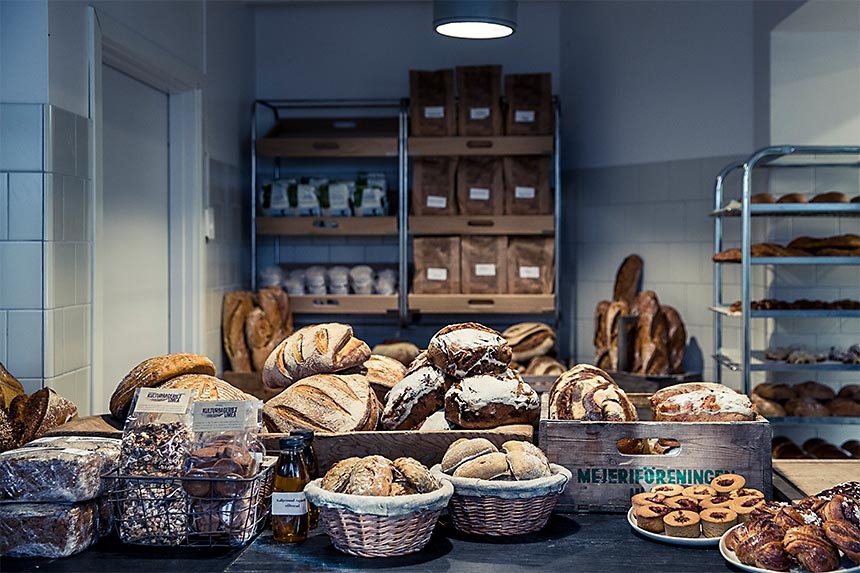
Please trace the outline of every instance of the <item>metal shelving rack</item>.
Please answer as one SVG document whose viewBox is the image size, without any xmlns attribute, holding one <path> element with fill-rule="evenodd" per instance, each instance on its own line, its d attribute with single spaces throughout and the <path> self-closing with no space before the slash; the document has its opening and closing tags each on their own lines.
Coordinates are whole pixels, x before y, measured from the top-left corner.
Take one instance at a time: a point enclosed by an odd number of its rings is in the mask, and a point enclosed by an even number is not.
<svg viewBox="0 0 860 573">
<path fill-rule="evenodd" d="M 860 370 L 860 365 L 831 362 L 798 365 L 765 361 L 763 352 L 753 351 L 751 338 L 752 320 L 761 318 L 810 317 L 860 318 L 860 312 L 853 310 L 769 310 L 749 311 L 751 302 L 750 285 L 751 265 L 860 265 L 860 257 L 750 257 L 752 219 L 759 217 L 860 217 L 860 203 L 836 204 L 817 203 L 799 204 L 750 204 L 750 198 L 753 194 L 753 172 L 757 169 L 782 169 L 824 167 L 860 168 L 860 147 L 846 146 L 775 146 L 761 149 L 745 160 L 729 164 L 716 176 L 714 210 L 711 214 L 714 218 L 714 254 L 723 251 L 723 218 L 740 217 L 741 224 L 741 313 L 729 313 L 728 301 L 724 301 L 722 265 L 731 263 L 716 263 L 714 273 L 714 335 L 717 382 L 721 381 L 722 367 L 741 372 L 744 393 L 751 393 L 751 375 L 752 371 L 799 370 Z M 723 319 L 738 315 L 742 324 L 740 355 L 732 356 L 723 348 Z M 739 170 L 742 175 L 742 193 L 740 203 L 724 204 L 724 188 L 728 177 Z"/>
</svg>

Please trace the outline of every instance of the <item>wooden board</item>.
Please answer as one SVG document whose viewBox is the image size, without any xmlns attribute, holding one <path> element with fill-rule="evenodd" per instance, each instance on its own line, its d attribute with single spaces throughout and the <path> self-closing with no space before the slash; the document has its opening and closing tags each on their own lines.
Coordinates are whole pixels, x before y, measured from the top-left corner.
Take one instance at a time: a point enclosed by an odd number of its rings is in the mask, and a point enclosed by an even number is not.
<svg viewBox="0 0 860 573">
<path fill-rule="evenodd" d="M 391 137 L 371 137 L 289 138 L 277 138 L 259 139 L 256 143 L 256 150 L 258 155 L 264 157 L 334 157 L 338 158 L 349 157 L 398 157 L 398 141 L 397 136 Z"/>
<path fill-rule="evenodd" d="M 551 294 L 518 295 L 514 294 L 446 294 L 442 295 L 426 294 L 408 294 L 408 306 L 412 311 L 426 313 L 451 313 L 490 314 L 494 313 L 535 314 L 543 314 L 555 312 L 555 297 Z"/>
<path fill-rule="evenodd" d="M 771 426 L 764 417 L 751 422 L 722 422 L 700 423 L 658 422 L 650 420 L 635 422 L 589 422 L 548 419 L 548 394 L 543 394 L 539 427 L 539 444 L 551 462 L 562 465 L 572 472 L 573 476 L 558 501 L 557 509 L 564 511 L 598 511 L 625 512 L 630 508 L 630 496 L 660 483 L 707 484 L 719 473 L 739 473 L 745 477 L 749 486 L 760 490 L 772 499 Z M 678 440 L 682 446 L 669 455 L 626 455 L 618 451 L 617 444 L 621 438 L 670 438 Z M 641 417 L 649 415 L 641 395 L 630 395 Z"/>
<path fill-rule="evenodd" d="M 348 295 L 290 295 L 293 313 L 314 314 L 374 314 L 395 313 L 398 308 L 398 295 L 362 295 L 350 294 Z"/>
<path fill-rule="evenodd" d="M 393 460 L 403 456 L 413 457 L 428 467 L 440 462 L 449 445 L 457 439 L 483 437 L 494 443 L 497 447 L 509 440 L 533 441 L 533 427 L 529 425 L 509 425 L 487 430 L 459 430 L 419 432 L 415 431 L 374 431 L 331 434 L 317 433 L 314 442 L 321 472 L 325 472 L 336 462 L 351 456 L 381 455 Z M 268 452 L 279 450 L 278 440 L 285 434 L 263 434 L 264 443 Z"/>
<path fill-rule="evenodd" d="M 532 236 L 539 235 L 550 236 L 554 235 L 554 217 L 550 215 L 538 215 L 534 216 L 520 215 L 511 215 L 507 216 L 410 216 L 408 220 L 409 233 L 415 236 L 432 235 L 527 235 Z"/>
<path fill-rule="evenodd" d="M 256 217 L 257 234 L 264 235 L 291 236 L 396 236 L 398 232 L 397 218 L 393 216 L 351 217 Z"/>
<path fill-rule="evenodd" d="M 123 423 L 117 420 L 110 414 L 103 414 L 74 419 L 49 431 L 46 435 L 52 436 L 81 435 L 103 437 L 122 438 Z"/>
<path fill-rule="evenodd" d="M 777 459 L 773 461 L 774 476 L 783 478 L 795 491 L 786 492 L 787 496 L 794 499 L 816 494 L 821 491 L 843 482 L 860 480 L 860 460 L 799 460 Z"/>
<path fill-rule="evenodd" d="M 475 137 L 461 136 L 459 137 L 410 137 L 407 143 L 409 155 L 414 157 L 431 156 L 462 156 L 473 155 L 492 156 L 515 155 L 551 155 L 553 151 L 553 136 L 513 136 Z"/>
</svg>

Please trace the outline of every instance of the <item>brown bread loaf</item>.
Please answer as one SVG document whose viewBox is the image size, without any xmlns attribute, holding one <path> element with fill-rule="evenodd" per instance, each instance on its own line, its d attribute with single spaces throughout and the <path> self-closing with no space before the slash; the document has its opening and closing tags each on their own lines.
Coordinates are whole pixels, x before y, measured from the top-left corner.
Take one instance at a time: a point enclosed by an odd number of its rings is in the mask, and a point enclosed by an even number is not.
<svg viewBox="0 0 860 573">
<path fill-rule="evenodd" d="M 244 328 L 246 340 L 250 355 L 253 371 L 262 371 L 265 362 L 269 355 L 283 338 L 276 340 L 274 327 L 264 311 L 260 308 L 255 308 L 247 314 Z"/>
<path fill-rule="evenodd" d="M 798 193 L 788 193 L 782 195 L 778 198 L 777 203 L 808 203 L 808 198 L 804 194 Z"/>
<path fill-rule="evenodd" d="M 504 337 L 497 331 L 480 324 L 468 322 L 449 325 L 439 330 L 428 342 L 427 356 L 434 365 L 448 375 L 458 378 L 479 374 L 501 374 L 507 370 L 512 356 L 512 350 Z"/>
<path fill-rule="evenodd" d="M 669 373 L 668 339 L 668 325 L 665 313 L 663 312 L 656 294 L 652 291 L 643 291 L 639 296 L 638 306 L 639 318 L 636 330 L 634 372 L 641 374 L 660 375 L 665 375 Z"/>
<path fill-rule="evenodd" d="M 302 428 L 328 432 L 343 432 L 368 430 L 372 420 L 374 427 L 379 414 L 376 397 L 365 377 L 360 375 L 319 374 L 303 378 L 263 404 L 263 418 L 270 431 L 287 433 L 292 430 Z"/>
<path fill-rule="evenodd" d="M 452 424 L 469 429 L 484 429 L 511 424 L 531 424 L 537 419 L 540 407 L 540 400 L 537 393 L 514 372 L 509 370 L 506 376 L 498 377 L 487 375 L 479 375 L 465 378 L 454 384 L 445 394 L 445 417 Z"/>
<path fill-rule="evenodd" d="M 0 362 L 0 409 L 8 408 L 12 400 L 17 396 L 25 393 L 24 389 L 20 382 Z"/>
<path fill-rule="evenodd" d="M 393 358 L 385 356 L 372 354 L 362 365 L 362 369 L 366 371 L 365 376 L 375 393 L 380 402 L 384 404 L 388 392 L 399 382 L 406 376 L 406 367 L 400 362 Z"/>
<path fill-rule="evenodd" d="M 578 364 L 560 376 L 553 385 L 549 394 L 549 419 L 601 421 L 638 421 L 636 409 L 623 390 L 619 387 L 608 373 L 596 367 L 585 364 Z"/>
<path fill-rule="evenodd" d="M 278 342 L 287 336 L 293 333 L 293 317 L 291 304 L 288 295 L 284 289 L 278 286 L 260 288 L 256 295 L 256 302 L 266 315 L 273 328 L 275 338 L 281 337 Z"/>
<path fill-rule="evenodd" d="M 434 365 L 425 365 L 409 371 L 406 376 L 391 389 L 387 395 L 384 409 L 380 417 L 381 426 L 388 430 L 409 430 L 418 428 L 428 417 L 444 406 L 445 393 L 448 385 L 445 375 Z"/>
<path fill-rule="evenodd" d="M 815 253 L 823 249 L 855 249 L 860 247 L 860 235 L 851 234 L 838 235 L 820 238 L 805 236 L 798 237 L 787 244 L 788 249 L 798 249 Z"/>
<path fill-rule="evenodd" d="M 755 419 L 755 410 L 749 398 L 721 384 L 701 382 L 692 382 L 673 385 L 657 391 L 649 398 L 653 420 L 660 421 L 748 421 Z"/>
<path fill-rule="evenodd" d="M 252 400 L 256 398 L 225 381 L 214 376 L 203 374 L 185 374 L 173 378 L 160 385 L 159 388 L 182 389 L 190 389 L 194 391 L 193 399 L 202 401 L 225 400 Z"/>
<path fill-rule="evenodd" d="M 666 316 L 668 327 L 668 338 L 667 342 L 669 365 L 669 373 L 675 374 L 684 372 L 683 363 L 686 341 L 686 331 L 684 323 L 679 313 L 674 307 L 663 304 L 661 307 Z"/>
<path fill-rule="evenodd" d="M 370 348 L 366 343 L 353 336 L 352 326 L 339 323 L 324 323 L 307 326 L 297 331 L 280 343 L 269 356 L 264 366 L 262 378 L 264 385 L 270 388 L 286 387 L 296 381 L 311 375 L 337 372 L 360 365 L 370 357 Z"/>
<path fill-rule="evenodd" d="M 385 340 L 371 349 L 372 355 L 387 356 L 395 359 L 407 366 L 419 355 L 420 349 L 414 344 L 408 341 L 396 340 Z"/>
<path fill-rule="evenodd" d="M 512 351 L 512 361 L 523 363 L 535 357 L 544 355 L 553 350 L 555 346 L 556 334 L 553 328 L 543 323 L 535 322 L 526 322 L 513 325 L 502 332 L 502 336 L 506 339 Z"/>
<path fill-rule="evenodd" d="M 639 255 L 631 254 L 624 259 L 617 272 L 614 286 L 613 297 L 613 301 L 622 301 L 626 303 L 629 309 L 634 308 L 637 301 L 637 296 L 642 275 L 643 261 Z"/>
<path fill-rule="evenodd" d="M 621 319 L 629 315 L 629 307 L 625 301 L 613 301 L 608 307 L 606 313 L 606 337 L 608 341 L 608 370 L 619 370 L 622 365 L 628 370 L 631 368 L 634 349 L 632 333 L 632 324 Z M 619 349 L 623 345 L 626 349 L 626 355 L 619 357 Z"/>
<path fill-rule="evenodd" d="M 523 374 L 525 376 L 557 376 L 563 373 L 566 369 L 564 365 L 554 358 L 547 356 L 538 356 L 530 360 Z"/>
<path fill-rule="evenodd" d="M 68 422 L 77 415 L 77 408 L 74 403 L 60 395 L 51 388 L 43 388 L 30 395 L 23 394 L 14 398 L 9 410 L 14 432 L 18 443 L 24 444 L 41 437 L 51 430 Z"/>
<path fill-rule="evenodd" d="M 850 200 L 848 196 L 844 193 L 836 191 L 826 192 L 817 194 L 809 201 L 812 203 L 849 203 Z"/>
<path fill-rule="evenodd" d="M 224 294 L 222 308 L 222 331 L 223 345 L 233 371 L 238 372 L 250 372 L 252 368 L 250 355 L 245 338 L 245 319 L 254 307 L 254 294 L 249 291 L 235 291 Z"/>
<path fill-rule="evenodd" d="M 775 196 L 769 193 L 759 193 L 753 194 L 750 198 L 750 204 L 769 204 L 776 203 L 776 199 Z"/>
<path fill-rule="evenodd" d="M 214 363 L 208 357 L 187 353 L 173 353 L 147 359 L 136 366 L 119 382 L 111 398 L 109 408 L 111 413 L 118 419 L 124 421 L 135 392 L 138 388 L 158 386 L 170 379 L 183 374 L 206 374 L 214 376 L 216 371 Z"/>
<path fill-rule="evenodd" d="M 595 309 L 594 320 L 594 336 L 593 340 L 595 351 L 595 365 L 603 369 L 610 369 L 609 352 L 609 338 L 606 326 L 607 311 L 610 305 L 610 301 L 602 300 L 597 305 Z"/>
</svg>

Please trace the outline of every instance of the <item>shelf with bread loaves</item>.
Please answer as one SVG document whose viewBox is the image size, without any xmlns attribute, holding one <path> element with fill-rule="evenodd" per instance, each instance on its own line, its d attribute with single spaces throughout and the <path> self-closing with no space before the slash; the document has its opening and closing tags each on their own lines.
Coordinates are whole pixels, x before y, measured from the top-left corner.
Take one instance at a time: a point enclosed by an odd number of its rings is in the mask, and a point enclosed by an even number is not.
<svg viewBox="0 0 860 573">
<path fill-rule="evenodd" d="M 397 210 L 400 180 L 402 103 L 399 99 L 384 100 L 257 100 L 252 123 L 251 263 L 252 291 L 267 271 L 280 268 L 287 278 L 309 267 L 321 266 L 327 269 L 366 265 L 374 274 L 385 268 L 396 281 L 401 275 L 398 245 L 400 231 Z M 350 276 L 348 289 L 346 279 L 335 288 L 299 285 L 290 295 L 293 312 L 300 316 L 338 314 L 396 316 L 401 305 L 396 286 L 389 282 L 381 283 L 385 288 L 365 280 L 357 287 Z M 282 280 L 288 291 L 297 283 Z M 365 254 L 356 258 L 356 248 Z"/>
<path fill-rule="evenodd" d="M 545 135 L 489 135 L 431 136 L 409 135 L 407 142 L 407 165 L 412 175 L 407 231 L 412 253 L 412 280 L 408 300 L 408 312 L 420 314 L 512 314 L 553 315 L 558 320 L 558 273 L 556 269 L 560 254 L 559 238 L 561 187 L 559 163 L 560 109 L 558 99 L 552 98 L 552 133 Z M 517 166 L 520 161 L 544 160 L 548 170 L 537 169 L 528 175 L 541 180 L 528 186 L 514 182 Z M 533 200 L 537 187 L 543 187 L 552 199 L 533 212 L 512 206 L 521 192 Z M 443 162 L 448 169 L 447 186 L 440 184 L 430 191 L 419 191 L 419 180 L 423 184 L 432 178 L 428 173 L 434 162 Z M 534 263 L 527 258 L 530 253 L 539 253 Z M 444 256 L 459 251 L 459 259 Z M 482 253 L 468 259 L 468 253 Z"/>
<path fill-rule="evenodd" d="M 727 372 L 738 373 L 744 392 L 750 395 L 772 423 L 802 428 L 827 424 L 860 424 L 860 401 L 854 392 L 860 370 L 860 290 L 857 279 L 860 260 L 860 146 L 785 146 L 765 147 L 745 159 L 726 166 L 716 177 L 714 217 L 714 337 L 717 381 Z M 728 188 L 738 193 L 730 196 Z"/>
</svg>

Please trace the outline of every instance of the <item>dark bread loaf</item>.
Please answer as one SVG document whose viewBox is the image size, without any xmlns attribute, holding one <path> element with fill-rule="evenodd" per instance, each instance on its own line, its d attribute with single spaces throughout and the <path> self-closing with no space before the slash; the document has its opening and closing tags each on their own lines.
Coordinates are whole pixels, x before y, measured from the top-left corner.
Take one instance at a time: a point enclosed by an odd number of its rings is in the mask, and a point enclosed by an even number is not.
<svg viewBox="0 0 860 573">
<path fill-rule="evenodd" d="M 222 304 L 222 337 L 223 345 L 233 371 L 238 372 L 252 372 L 251 358 L 245 337 L 245 322 L 248 315 L 254 308 L 254 294 L 249 291 L 233 291 L 225 294 Z"/>
<path fill-rule="evenodd" d="M 209 358 L 200 355 L 185 353 L 175 353 L 147 359 L 135 366 L 118 384 L 111 398 L 109 408 L 111 413 L 118 419 L 124 421 L 135 392 L 139 388 L 159 386 L 172 378 L 185 374 L 204 374 L 214 376 L 216 371 L 215 365 Z"/>
<path fill-rule="evenodd" d="M 594 316 L 594 334 L 593 341 L 595 352 L 595 364 L 601 368 L 610 368 L 609 363 L 609 342 L 606 325 L 606 315 L 611 301 L 603 300 L 596 305 Z"/>
<path fill-rule="evenodd" d="M 479 375 L 465 378 L 451 387 L 445 395 L 445 416 L 450 423 L 468 429 L 484 429 L 510 424 L 532 424 L 539 416 L 540 402 L 539 395 L 514 372 L 510 370 L 504 378 L 487 375 Z"/>
<path fill-rule="evenodd" d="M 499 374 L 508 369 L 512 356 L 512 350 L 503 336 L 497 331 L 477 323 L 461 323 L 447 326 L 438 331 L 428 343 L 427 354 L 430 361 L 447 374 L 459 378 L 479 374 Z"/>
<path fill-rule="evenodd" d="M 372 354 L 363 364 L 361 368 L 366 371 L 365 376 L 370 384 L 380 402 L 385 403 L 387 393 L 406 376 L 406 367 L 399 361 L 393 358 L 386 356 Z"/>
<path fill-rule="evenodd" d="M 636 301 L 642 275 L 643 261 L 639 255 L 631 254 L 625 258 L 617 272 L 614 286 L 613 297 L 613 301 L 622 301 L 626 303 L 628 308 L 634 308 Z"/>
<path fill-rule="evenodd" d="M 643 291 L 639 296 L 638 302 L 639 318 L 636 332 L 635 349 L 634 372 L 641 374 L 654 375 L 665 375 L 669 373 L 668 332 L 668 322 L 665 314 L 654 291 Z"/>
<path fill-rule="evenodd" d="M 38 503 L 14 503 L 0 504 L 0 555 L 11 557 L 36 557 L 57 558 L 66 557 L 80 552 L 91 546 L 98 538 L 97 515 L 97 501 L 90 501 L 72 504 Z"/>
<path fill-rule="evenodd" d="M 578 364 L 560 376 L 553 385 L 549 394 L 549 418 L 567 420 L 610 421 L 638 421 L 638 416 L 635 407 L 622 389 L 618 387 L 609 374 L 591 365 Z"/>
<path fill-rule="evenodd" d="M 625 301 L 614 301 L 608 306 L 605 319 L 606 335 L 608 342 L 608 370 L 619 370 L 623 364 L 628 370 L 633 362 L 634 351 L 632 325 L 622 319 L 630 314 L 630 309 Z M 626 350 L 626 354 L 622 356 L 618 353 L 623 345 Z"/>
<path fill-rule="evenodd" d="M 22 501 L 55 502 L 74 502 L 94 499 L 102 493 L 101 475 L 110 468 L 105 456 L 94 450 L 87 450 L 76 448 L 48 447 L 24 447 L 0 453 L 0 499 Z M 119 456 L 118 448 L 113 463 L 114 467 Z"/>
<path fill-rule="evenodd" d="M 19 443 L 24 444 L 45 435 L 49 431 L 62 425 L 74 418 L 77 414 L 77 408 L 74 403 L 58 394 L 52 388 L 43 388 L 30 395 L 23 394 L 14 398 L 9 409 L 15 435 Z"/>
<path fill-rule="evenodd" d="M 750 204 L 769 204 L 776 203 L 776 199 L 774 195 L 765 192 L 761 193 L 754 194 L 750 196 Z"/>
<path fill-rule="evenodd" d="M 522 363 L 534 357 L 544 355 L 553 350 L 555 346 L 556 334 L 553 328 L 546 324 L 537 322 L 526 322 L 516 324 L 503 331 L 502 335 L 507 341 L 512 351 L 512 360 Z"/>
<path fill-rule="evenodd" d="M 815 381 L 808 381 L 796 384 L 793 387 L 799 398 L 813 398 L 820 401 L 826 401 L 834 399 L 836 395 L 832 388 L 828 386 Z"/>
<path fill-rule="evenodd" d="M 263 415 L 266 425 L 271 431 L 287 433 L 294 429 L 307 428 L 317 431 L 334 432 L 345 432 L 374 429 L 379 416 L 377 398 L 364 376 L 357 375 L 319 374 L 303 378 L 263 404 Z"/>
<path fill-rule="evenodd" d="M 838 398 L 843 398 L 852 400 L 860 402 L 860 384 L 849 384 L 842 387 L 839 391 L 837 395 Z"/>
<path fill-rule="evenodd" d="M 821 238 L 817 238 L 805 236 L 798 237 L 788 243 L 787 247 L 791 249 L 798 249 L 811 252 L 816 253 L 822 249 L 855 249 L 860 247 L 860 235 L 852 234 L 844 234 Z"/>
<path fill-rule="evenodd" d="M 354 336 L 352 326 L 339 323 L 325 323 L 307 326 L 297 331 L 280 343 L 269 356 L 265 364 L 262 376 L 263 384 L 270 388 L 286 387 L 298 380 L 312 375 L 337 372 L 361 365 L 369 358 L 371 353 L 368 345 Z"/>
<path fill-rule="evenodd" d="M 410 372 L 390 390 L 386 398 L 386 404 L 380 418 L 382 427 L 389 430 L 409 430 L 418 428 L 426 418 L 444 406 L 447 383 L 445 376 L 439 369 L 432 365 L 425 365 Z"/>
<path fill-rule="evenodd" d="M 831 416 L 830 411 L 822 403 L 815 399 L 810 397 L 801 398 L 799 397 L 788 400 L 783 406 L 788 416 L 799 416 L 803 417 L 810 416 Z"/>
<path fill-rule="evenodd" d="M 777 203 L 808 203 L 808 198 L 804 194 L 798 193 L 788 193 L 782 195 L 778 198 Z"/>
<path fill-rule="evenodd" d="M 848 196 L 844 193 L 836 191 L 826 192 L 817 194 L 809 201 L 812 203 L 849 203 L 850 200 Z"/>
<path fill-rule="evenodd" d="M 779 402 L 784 402 L 790 399 L 797 397 L 797 392 L 793 387 L 783 383 L 763 383 L 758 385 L 754 388 L 753 393 L 758 395 L 763 398 Z"/>
<path fill-rule="evenodd" d="M 667 343 L 669 363 L 669 373 L 675 374 L 684 372 L 683 362 L 686 343 L 686 331 L 684 323 L 679 313 L 674 307 L 663 304 L 661 307 L 666 316 L 668 327 L 668 339 Z"/>
</svg>

